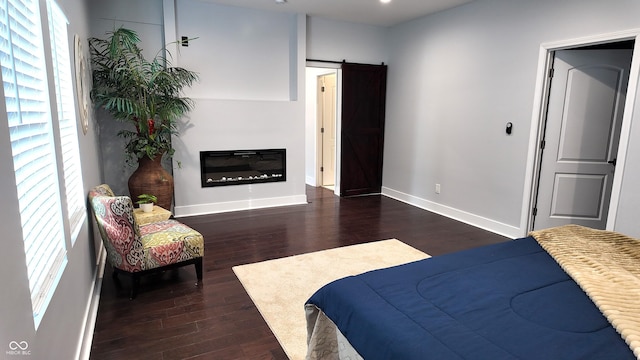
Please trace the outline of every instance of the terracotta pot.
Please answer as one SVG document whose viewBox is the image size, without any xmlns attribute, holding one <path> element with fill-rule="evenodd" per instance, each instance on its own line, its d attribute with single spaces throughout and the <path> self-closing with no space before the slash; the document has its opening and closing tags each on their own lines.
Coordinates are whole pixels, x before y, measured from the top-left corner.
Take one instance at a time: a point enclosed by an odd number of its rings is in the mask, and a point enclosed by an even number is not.
<svg viewBox="0 0 640 360">
<path fill-rule="evenodd" d="M 131 198 L 134 202 L 137 201 L 137 197 L 142 194 L 151 194 L 156 196 L 158 200 L 157 205 L 165 209 L 170 210 L 173 197 L 174 184 L 172 175 L 166 170 L 161 165 L 162 156 L 158 156 L 152 160 L 147 157 L 139 158 L 138 167 L 130 177 L 128 181 L 128 185 Z"/>
</svg>

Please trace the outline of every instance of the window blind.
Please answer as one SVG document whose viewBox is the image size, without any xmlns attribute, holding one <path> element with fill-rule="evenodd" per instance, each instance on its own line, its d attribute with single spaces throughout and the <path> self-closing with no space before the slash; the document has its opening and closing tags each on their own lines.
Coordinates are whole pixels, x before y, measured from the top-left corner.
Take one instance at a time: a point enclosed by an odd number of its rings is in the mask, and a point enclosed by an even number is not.
<svg viewBox="0 0 640 360">
<path fill-rule="evenodd" d="M 79 229 L 86 217 L 84 194 L 78 140 L 76 116 L 71 68 L 70 54 L 67 29 L 68 21 L 66 17 L 55 1 L 49 0 L 47 4 L 49 20 L 49 30 L 51 43 L 55 86 L 57 103 L 58 123 L 60 132 L 64 182 L 65 187 L 67 212 L 72 233 L 72 243 L 76 239 Z"/>
<path fill-rule="evenodd" d="M 66 254 L 60 196 L 50 109 L 38 1 L 34 0 L 0 0 L 0 60 L 16 182 L 31 298 L 36 329 L 66 264 Z"/>
</svg>

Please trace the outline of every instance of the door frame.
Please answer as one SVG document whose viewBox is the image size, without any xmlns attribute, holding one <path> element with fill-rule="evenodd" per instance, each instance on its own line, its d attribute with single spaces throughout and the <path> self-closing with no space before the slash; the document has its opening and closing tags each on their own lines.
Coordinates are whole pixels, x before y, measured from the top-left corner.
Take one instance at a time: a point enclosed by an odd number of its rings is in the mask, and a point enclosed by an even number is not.
<svg viewBox="0 0 640 360">
<path fill-rule="evenodd" d="M 310 68 L 326 71 L 326 73 L 336 73 L 336 114 L 335 125 L 336 137 L 335 164 L 334 162 L 335 169 L 334 176 L 335 180 L 334 193 L 338 197 L 340 193 L 340 174 L 339 170 L 341 165 L 341 124 L 342 114 L 340 110 L 342 105 L 342 76 L 341 63 L 339 62 L 312 60 L 307 59 L 306 69 Z M 313 125 L 309 124 L 309 127 L 313 126 L 313 129 L 307 128 L 307 131 L 313 131 L 314 146 L 313 147 L 313 159 L 314 163 L 313 172 L 313 179 L 315 186 L 319 186 L 318 177 L 320 176 L 319 171 L 319 155 L 320 147 L 318 143 L 319 123 L 316 110 L 312 121 Z M 312 102 L 317 103 L 317 95 L 314 89 Z M 308 90 L 305 96 L 309 100 L 311 95 Z M 317 84 L 314 80 L 313 87 L 315 88 Z"/>
<path fill-rule="evenodd" d="M 322 186 L 323 182 L 323 175 L 321 168 L 323 165 L 322 161 L 323 157 L 323 150 L 324 142 L 323 144 L 322 123 L 318 115 L 319 111 L 318 96 L 320 92 L 316 92 L 316 121 L 315 125 L 316 137 L 316 146 L 315 150 L 316 154 L 315 156 L 316 160 L 316 186 Z M 335 137 L 336 144 L 334 144 L 335 151 L 334 156 L 334 188 L 338 186 L 337 181 L 338 175 L 337 160 L 339 157 L 337 139 L 338 141 L 338 136 L 337 132 L 338 128 L 338 107 L 338 95 L 339 91 L 338 82 L 338 69 L 336 69 L 316 76 L 316 89 L 317 91 L 321 76 L 335 75 L 336 79 L 336 91 L 335 95 L 336 111 L 334 115 L 334 131 L 336 131 Z"/>
<path fill-rule="evenodd" d="M 544 134 L 544 121 L 549 93 L 550 79 L 547 75 L 552 65 L 554 51 L 586 46 L 630 40 L 635 40 L 626 99 L 625 102 L 617 158 L 606 226 L 606 230 L 614 230 L 621 189 L 635 102 L 638 92 L 638 77 L 640 73 L 640 29 L 605 34 L 541 44 L 539 51 L 537 77 L 534 94 L 534 102 L 530 133 L 529 147 L 523 196 L 523 207 L 521 211 L 521 222 L 520 227 L 524 237 L 530 230 L 533 218 L 532 207 L 537 191 L 537 180 L 540 170 L 540 142 Z"/>
</svg>

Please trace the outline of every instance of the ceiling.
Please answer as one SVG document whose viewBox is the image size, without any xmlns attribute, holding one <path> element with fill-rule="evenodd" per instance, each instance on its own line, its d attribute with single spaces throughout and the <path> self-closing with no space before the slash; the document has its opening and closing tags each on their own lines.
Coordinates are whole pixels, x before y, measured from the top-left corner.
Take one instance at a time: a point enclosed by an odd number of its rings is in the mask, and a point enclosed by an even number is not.
<svg viewBox="0 0 640 360">
<path fill-rule="evenodd" d="M 266 10 L 299 13 L 343 21 L 388 27 L 433 13 L 469 3 L 474 0 L 392 0 L 385 5 L 378 0 L 289 0 L 285 3 L 279 4 L 274 0 L 202 0 L 213 3 Z"/>
</svg>

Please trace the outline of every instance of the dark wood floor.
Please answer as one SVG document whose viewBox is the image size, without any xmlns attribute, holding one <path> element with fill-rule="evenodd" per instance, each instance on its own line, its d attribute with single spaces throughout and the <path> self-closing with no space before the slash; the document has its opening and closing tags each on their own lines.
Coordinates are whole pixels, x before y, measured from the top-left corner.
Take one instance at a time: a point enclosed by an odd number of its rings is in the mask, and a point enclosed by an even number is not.
<svg viewBox="0 0 640 360">
<path fill-rule="evenodd" d="M 128 298 L 128 282 L 124 281 L 119 290 L 111 279 L 111 267 L 106 267 L 90 359 L 288 359 L 282 349 L 231 269 L 232 266 L 342 246 L 391 238 L 396 238 L 431 255 L 437 255 L 507 240 L 506 238 L 411 206 L 382 196 L 339 198 L 327 189 L 307 187 L 309 204 L 184 218 L 180 220 L 204 234 L 205 240 L 204 276 L 202 287 L 194 287 L 195 272 L 192 266 L 142 278 L 138 297 L 131 302 Z"/>
</svg>

